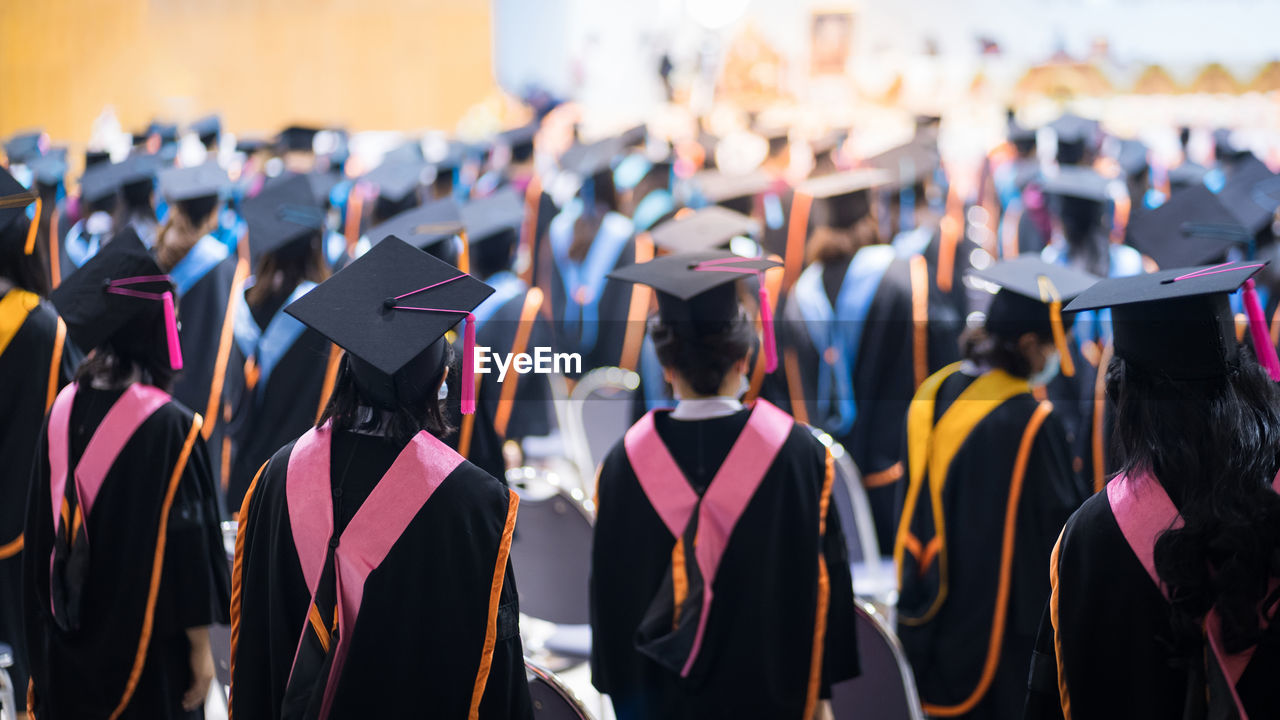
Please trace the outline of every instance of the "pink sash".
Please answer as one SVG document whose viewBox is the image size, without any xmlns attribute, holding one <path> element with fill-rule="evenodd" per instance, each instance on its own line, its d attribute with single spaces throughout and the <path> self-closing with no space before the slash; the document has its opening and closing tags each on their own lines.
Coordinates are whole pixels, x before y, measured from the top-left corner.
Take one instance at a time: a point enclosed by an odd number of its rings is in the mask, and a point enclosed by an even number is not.
<svg viewBox="0 0 1280 720">
<path fill-rule="evenodd" d="M 1167 598 L 1168 590 L 1160 581 L 1155 567 L 1154 552 L 1156 541 L 1163 532 L 1181 527 L 1183 520 L 1162 486 L 1153 477 L 1138 477 L 1118 476 L 1107 485 L 1108 501 L 1125 540 L 1153 581 Z M 1209 644 L 1231 690 L 1233 700 L 1242 720 L 1249 720 L 1239 696 L 1236 687 L 1254 653 L 1254 647 L 1233 655 L 1226 654 L 1222 643 L 1221 622 L 1216 609 L 1211 609 L 1205 620 Z M 1262 613 L 1261 626 L 1266 628 L 1276 608 L 1271 608 L 1269 612 Z M 1273 482 L 1273 488 L 1280 492 L 1280 474 Z M 1271 580 L 1272 590 L 1278 581 Z"/>
<path fill-rule="evenodd" d="M 448 475 L 464 460 L 461 456 L 427 432 L 419 432 L 402 451 L 359 509 L 339 538 L 334 554 L 340 631 L 322 701 L 320 720 L 328 717 L 359 612 L 368 575 L 379 566 L 409 524 Z M 286 483 L 286 497 L 293 538 L 309 593 L 314 605 L 321 573 L 334 532 L 330 466 L 331 428 L 327 425 L 318 429 L 313 428 L 297 440 L 290 455 Z M 298 651 L 310 623 L 304 620 Z"/>
<path fill-rule="evenodd" d="M 692 648 L 680 676 L 688 676 L 699 653 L 712 604 L 714 579 L 734 528 L 789 435 L 794 420 L 790 415 L 764 400 L 757 400 L 745 427 L 704 493 L 701 502 L 656 431 L 653 412 L 648 413 L 624 435 L 624 445 L 629 461 L 648 500 L 674 538 L 681 538 L 697 507 L 699 515 L 695 556 L 703 584 L 702 607 Z"/>
<path fill-rule="evenodd" d="M 168 394 L 152 386 L 136 383 L 128 387 L 107 413 L 95 431 L 74 470 L 74 479 L 78 501 L 86 531 L 90 512 L 107 474 L 118 456 L 140 425 L 171 399 Z M 60 527 L 60 511 L 64 497 L 69 465 L 69 418 L 78 383 L 70 383 L 59 393 L 51 409 L 48 433 L 49 457 L 51 471 L 50 488 L 55 535 Z"/>
</svg>

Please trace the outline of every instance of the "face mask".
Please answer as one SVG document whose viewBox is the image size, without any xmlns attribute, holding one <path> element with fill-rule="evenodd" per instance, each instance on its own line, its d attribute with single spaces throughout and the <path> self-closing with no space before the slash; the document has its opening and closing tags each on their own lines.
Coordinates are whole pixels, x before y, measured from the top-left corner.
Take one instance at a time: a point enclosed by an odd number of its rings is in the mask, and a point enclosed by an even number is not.
<svg viewBox="0 0 1280 720">
<path fill-rule="evenodd" d="M 438 389 L 437 396 L 437 400 L 445 400 L 448 396 L 449 389 L 448 388 L 447 381 L 442 381 Z"/>
<path fill-rule="evenodd" d="M 1029 384 L 1034 387 L 1039 387 L 1046 386 L 1052 379 L 1058 375 L 1060 368 L 1060 358 L 1059 353 L 1055 351 L 1049 357 L 1043 369 L 1039 372 L 1031 376 L 1028 380 Z"/>
<path fill-rule="evenodd" d="M 739 386 L 734 396 L 740 399 L 750 390 L 750 383 L 745 374 L 740 375 L 740 381 Z"/>
</svg>

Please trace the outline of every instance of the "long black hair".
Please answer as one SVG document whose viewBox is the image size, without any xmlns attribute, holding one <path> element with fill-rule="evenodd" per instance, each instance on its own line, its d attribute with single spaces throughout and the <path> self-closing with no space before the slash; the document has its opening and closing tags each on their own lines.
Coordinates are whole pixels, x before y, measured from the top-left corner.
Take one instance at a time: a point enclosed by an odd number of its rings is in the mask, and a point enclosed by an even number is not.
<svg viewBox="0 0 1280 720">
<path fill-rule="evenodd" d="M 1256 644 L 1262 635 L 1257 608 L 1268 592 L 1268 578 L 1280 575 L 1280 496 L 1271 490 L 1280 452 L 1280 390 L 1245 350 L 1238 368 L 1227 375 L 1198 381 L 1175 381 L 1116 357 L 1107 371 L 1107 392 L 1116 409 L 1115 443 L 1122 472 L 1131 475 L 1148 473 L 1158 479 L 1182 514 L 1184 526 L 1163 532 L 1156 542 L 1154 559 L 1158 576 L 1169 589 L 1174 615 L 1174 630 L 1185 654 L 1201 652 L 1201 620 L 1213 606 L 1221 614 L 1225 649 L 1232 654 Z"/>
<path fill-rule="evenodd" d="M 38 241 L 32 254 L 24 253 L 26 238 L 32 221 L 27 218 L 25 214 L 20 215 L 0 232 L 0 276 L 10 281 L 18 288 L 46 297 L 50 289 L 45 257 L 45 245 Z"/>
<path fill-rule="evenodd" d="M 373 432 L 400 446 L 407 444 L 419 431 L 425 430 L 439 439 L 445 439 L 455 430 L 448 418 L 445 408 L 446 400 L 437 399 L 433 392 L 418 406 L 401 405 L 384 413 L 374 409 L 374 402 L 362 393 L 357 384 L 350 357 L 344 354 L 330 398 L 316 424 L 317 428 L 332 420 L 334 430 Z M 437 387 L 446 369 L 454 365 L 454 353 L 450 344 L 444 343 L 444 359 L 439 373 L 427 383 L 431 388 Z"/>
<path fill-rule="evenodd" d="M 737 319 L 709 328 L 699 328 L 696 333 L 686 328 L 678 329 L 665 323 L 656 315 L 649 320 L 648 330 L 655 347 L 656 354 L 663 367 L 676 371 L 698 394 L 706 396 L 717 395 L 726 375 L 735 363 L 750 355 L 756 343 L 754 323 L 741 308 Z"/>
</svg>

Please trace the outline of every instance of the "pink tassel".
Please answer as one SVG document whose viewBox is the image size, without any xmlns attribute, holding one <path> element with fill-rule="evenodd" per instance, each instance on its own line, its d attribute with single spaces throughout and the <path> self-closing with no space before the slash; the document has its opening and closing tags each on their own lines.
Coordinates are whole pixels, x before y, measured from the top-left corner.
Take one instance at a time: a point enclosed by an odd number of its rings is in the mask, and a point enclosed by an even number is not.
<svg viewBox="0 0 1280 720">
<path fill-rule="evenodd" d="M 183 369 L 183 360 L 180 347 L 173 296 L 172 292 L 166 292 L 161 296 L 166 330 L 168 349 L 171 367 L 174 371 Z"/>
<path fill-rule="evenodd" d="M 1255 281 L 1251 278 L 1245 282 L 1243 298 L 1249 326 L 1249 330 L 1257 359 L 1267 370 L 1272 380 L 1280 382 L 1280 360 L 1277 356 L 1276 349 L 1271 343 L 1265 319 L 1257 293 Z"/>
<path fill-rule="evenodd" d="M 475 410 L 474 357 L 475 343 L 475 326 L 476 322 L 473 314 L 467 314 L 464 338 L 464 356 L 462 364 L 461 412 L 465 415 L 473 414 Z"/>
<path fill-rule="evenodd" d="M 763 348 L 765 356 L 766 371 L 771 373 L 775 371 L 778 363 L 777 356 L 776 339 L 768 289 L 765 285 L 763 276 L 760 281 L 759 297 L 763 339 Z"/>
</svg>

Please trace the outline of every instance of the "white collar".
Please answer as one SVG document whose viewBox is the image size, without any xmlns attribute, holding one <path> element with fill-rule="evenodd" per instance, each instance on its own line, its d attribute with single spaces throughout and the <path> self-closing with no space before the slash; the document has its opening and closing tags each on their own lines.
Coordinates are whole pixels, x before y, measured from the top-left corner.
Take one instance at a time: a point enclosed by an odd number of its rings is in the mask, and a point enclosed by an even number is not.
<svg viewBox="0 0 1280 720">
<path fill-rule="evenodd" d="M 686 421 L 704 420 L 728 416 L 738 412 L 744 409 L 744 405 L 736 398 L 724 396 L 707 397 L 679 400 L 676 407 L 670 414 L 671 419 Z"/>
</svg>

